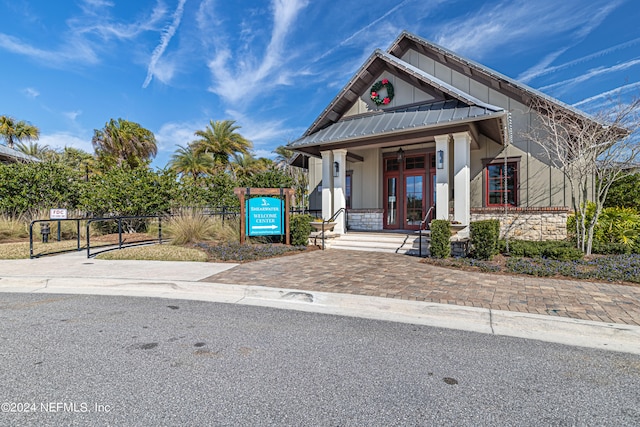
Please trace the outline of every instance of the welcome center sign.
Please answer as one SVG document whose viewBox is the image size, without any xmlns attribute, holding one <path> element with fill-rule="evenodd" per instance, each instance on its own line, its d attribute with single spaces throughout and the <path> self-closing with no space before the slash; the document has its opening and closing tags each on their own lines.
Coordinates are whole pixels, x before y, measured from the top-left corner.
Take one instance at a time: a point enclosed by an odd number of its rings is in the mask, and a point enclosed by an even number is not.
<svg viewBox="0 0 640 427">
<path fill-rule="evenodd" d="M 280 235 L 283 234 L 283 216 L 284 200 L 273 197 L 259 197 L 246 200 L 247 221 L 246 226 L 246 232 L 248 236 Z"/>
<path fill-rule="evenodd" d="M 246 236 L 275 236 L 279 235 L 284 238 L 285 244 L 290 245 L 290 228 L 289 219 L 291 200 L 295 190 L 292 188 L 248 188 L 236 187 L 233 192 L 239 197 L 240 205 L 240 243 L 243 244 Z"/>
</svg>

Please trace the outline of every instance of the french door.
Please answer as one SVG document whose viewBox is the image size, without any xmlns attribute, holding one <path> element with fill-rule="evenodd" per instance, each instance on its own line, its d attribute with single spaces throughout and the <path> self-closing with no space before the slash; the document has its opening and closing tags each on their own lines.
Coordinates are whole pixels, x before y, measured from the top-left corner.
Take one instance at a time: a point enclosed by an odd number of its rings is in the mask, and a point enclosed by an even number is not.
<svg viewBox="0 0 640 427">
<path fill-rule="evenodd" d="M 427 211 L 433 196 L 429 190 L 433 185 L 435 172 L 430 169 L 432 154 L 411 155 L 403 159 L 389 158 L 384 159 L 385 170 L 384 175 L 384 229 L 398 229 L 417 230 Z"/>
</svg>

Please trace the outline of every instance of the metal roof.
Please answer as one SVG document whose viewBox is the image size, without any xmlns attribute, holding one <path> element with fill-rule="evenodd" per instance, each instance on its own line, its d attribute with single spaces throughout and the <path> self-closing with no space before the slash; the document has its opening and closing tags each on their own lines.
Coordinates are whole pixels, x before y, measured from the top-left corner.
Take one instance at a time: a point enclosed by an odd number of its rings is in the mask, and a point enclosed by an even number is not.
<svg viewBox="0 0 640 427">
<path fill-rule="evenodd" d="M 404 53 L 402 44 L 410 41 L 431 51 L 439 58 L 439 62 L 446 64 L 452 61 L 456 62 L 462 66 L 465 74 L 470 76 L 474 73 L 466 68 L 475 70 L 491 79 L 499 84 L 505 84 L 513 90 L 519 91 L 526 96 L 540 98 L 549 103 L 554 104 L 590 121 L 599 123 L 594 117 L 583 111 L 548 95 L 525 84 L 470 59 L 461 56 L 444 47 L 404 30 L 386 51 L 390 54 L 400 56 Z"/>
<path fill-rule="evenodd" d="M 361 116 L 346 118 L 314 133 L 301 138 L 289 144 L 292 149 L 328 143 L 339 142 L 356 139 L 362 139 L 397 132 L 426 129 L 426 128 L 471 122 L 492 117 L 502 117 L 504 113 L 503 109 L 486 104 L 470 106 L 457 99 L 452 100 L 439 101 Z"/>
<path fill-rule="evenodd" d="M 14 149 L 12 149 L 3 145 L 0 145 L 0 159 L 4 158 L 7 159 L 12 159 L 29 162 L 40 162 L 40 160 L 32 156 L 23 153 Z"/>
</svg>

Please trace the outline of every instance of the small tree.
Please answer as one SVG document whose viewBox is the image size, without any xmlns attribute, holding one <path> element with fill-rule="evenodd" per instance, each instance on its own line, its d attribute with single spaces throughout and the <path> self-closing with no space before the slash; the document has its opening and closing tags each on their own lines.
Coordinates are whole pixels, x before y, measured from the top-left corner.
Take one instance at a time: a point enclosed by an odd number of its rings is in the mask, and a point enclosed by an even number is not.
<svg viewBox="0 0 640 427">
<path fill-rule="evenodd" d="M 546 153 L 551 164 L 563 172 L 570 186 L 572 206 L 576 214 L 575 231 L 577 247 L 587 254 L 591 254 L 593 242 L 594 230 L 612 184 L 626 176 L 633 171 L 640 158 L 640 149 L 637 132 L 640 127 L 640 99 L 635 99 L 629 103 L 619 103 L 610 109 L 601 111 L 592 118 L 542 98 L 537 98 L 529 104 L 537 114 L 538 123 L 524 136 L 541 146 Z M 589 200 L 595 203 L 594 217 L 589 221 L 586 212 Z"/>
</svg>

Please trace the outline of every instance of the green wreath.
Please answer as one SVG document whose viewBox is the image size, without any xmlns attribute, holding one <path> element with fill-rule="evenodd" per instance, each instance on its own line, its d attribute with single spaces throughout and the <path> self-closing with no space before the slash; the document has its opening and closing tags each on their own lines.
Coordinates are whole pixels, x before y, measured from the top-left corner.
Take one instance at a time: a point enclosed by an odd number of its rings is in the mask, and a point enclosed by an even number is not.
<svg viewBox="0 0 640 427">
<path fill-rule="evenodd" d="M 394 97 L 394 90 L 393 86 L 388 79 L 383 79 L 377 82 L 371 87 L 370 96 L 371 99 L 377 106 L 389 104 Z M 380 98 L 379 90 L 386 87 L 387 92 L 387 96 L 384 98 Z"/>
</svg>

